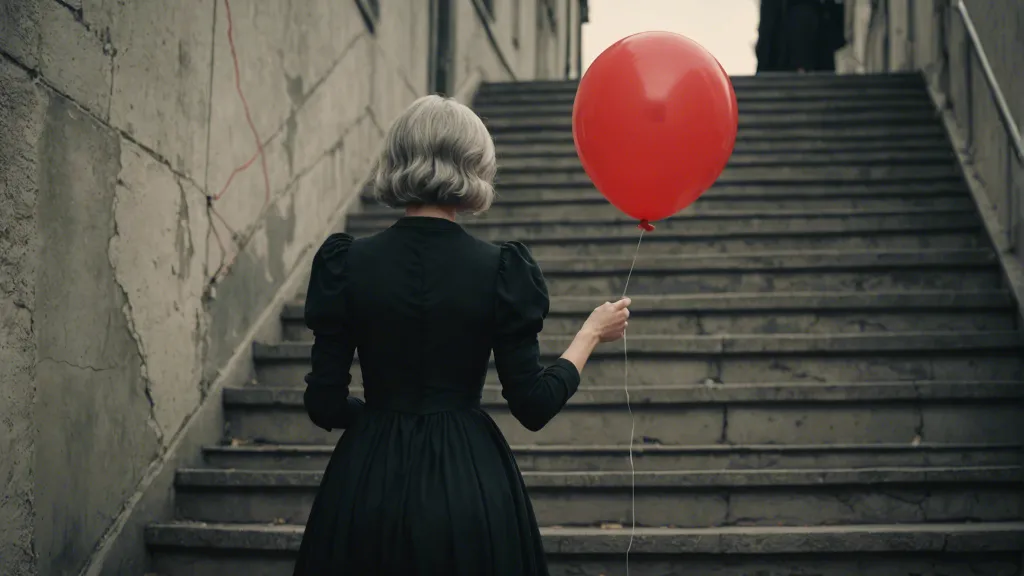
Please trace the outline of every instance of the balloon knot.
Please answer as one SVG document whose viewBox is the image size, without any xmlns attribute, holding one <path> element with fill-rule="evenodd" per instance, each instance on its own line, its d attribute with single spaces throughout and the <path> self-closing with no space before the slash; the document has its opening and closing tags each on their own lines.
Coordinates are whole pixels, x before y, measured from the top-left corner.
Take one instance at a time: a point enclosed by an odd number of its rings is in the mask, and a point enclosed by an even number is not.
<svg viewBox="0 0 1024 576">
<path fill-rule="evenodd" d="M 655 228 L 649 221 L 645 219 L 640 221 L 638 228 L 647 232 L 652 232 Z"/>
</svg>

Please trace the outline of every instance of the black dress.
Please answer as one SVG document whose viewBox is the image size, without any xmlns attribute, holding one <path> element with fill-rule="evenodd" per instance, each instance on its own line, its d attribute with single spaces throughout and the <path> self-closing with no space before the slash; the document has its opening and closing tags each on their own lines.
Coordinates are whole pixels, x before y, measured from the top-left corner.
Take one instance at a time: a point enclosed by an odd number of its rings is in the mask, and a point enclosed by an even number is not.
<svg viewBox="0 0 1024 576">
<path fill-rule="evenodd" d="M 561 359 L 545 369 L 539 362 L 538 336 L 550 304 L 543 275 L 527 249 L 517 242 L 498 246 L 475 239 L 455 223 L 443 219 L 406 217 L 384 232 L 358 241 L 343 233 L 330 236 L 315 256 L 305 307 L 306 323 L 313 330 L 312 371 L 306 378 L 305 406 L 313 423 L 325 429 L 346 429 L 329 462 L 310 515 L 294 573 L 298 575 L 417 576 L 547 575 L 538 526 L 513 454 L 493 420 L 479 406 L 491 352 L 510 412 L 527 428 L 537 431 L 559 412 L 579 386 L 579 373 L 571 363 Z M 350 369 L 356 350 L 364 383 L 365 403 L 349 395 Z"/>
</svg>

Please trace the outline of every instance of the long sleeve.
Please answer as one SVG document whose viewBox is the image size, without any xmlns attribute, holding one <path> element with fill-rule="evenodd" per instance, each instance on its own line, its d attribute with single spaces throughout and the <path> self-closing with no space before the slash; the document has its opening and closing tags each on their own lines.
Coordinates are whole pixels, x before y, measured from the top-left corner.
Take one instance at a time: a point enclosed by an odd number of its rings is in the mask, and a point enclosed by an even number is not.
<svg viewBox="0 0 1024 576">
<path fill-rule="evenodd" d="M 541 364 L 538 337 L 549 310 L 549 298 L 543 274 L 526 247 L 519 243 L 509 242 L 501 247 L 501 260 L 497 283 L 496 331 L 493 352 L 503 395 L 513 415 L 530 431 L 539 431 L 560 411 L 579 386 L 580 374 L 571 362 L 560 358 L 547 368 Z"/>
<path fill-rule="evenodd" d="M 365 406 L 361 400 L 348 396 L 352 378 L 350 373 L 356 347 L 348 314 L 346 264 L 352 237 L 345 234 L 334 234 L 327 239 L 314 257 L 304 310 L 306 326 L 313 331 L 314 339 L 311 354 L 311 371 L 305 377 L 304 405 L 312 423 L 326 430 L 347 428 Z"/>
</svg>

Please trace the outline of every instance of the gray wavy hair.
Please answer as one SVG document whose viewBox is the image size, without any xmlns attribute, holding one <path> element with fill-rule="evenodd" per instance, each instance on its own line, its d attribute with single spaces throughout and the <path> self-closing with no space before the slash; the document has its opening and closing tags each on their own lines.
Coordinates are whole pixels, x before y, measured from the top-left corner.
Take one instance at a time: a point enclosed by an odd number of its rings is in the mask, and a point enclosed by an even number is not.
<svg viewBox="0 0 1024 576">
<path fill-rule="evenodd" d="M 392 208 L 422 205 L 455 206 L 459 211 L 482 212 L 490 207 L 494 199 L 493 180 L 497 169 L 494 143 L 484 123 L 472 110 L 452 99 L 432 95 L 418 98 L 392 124 L 385 138 L 384 146 L 375 166 L 373 182 L 374 194 L 378 201 Z"/>
</svg>

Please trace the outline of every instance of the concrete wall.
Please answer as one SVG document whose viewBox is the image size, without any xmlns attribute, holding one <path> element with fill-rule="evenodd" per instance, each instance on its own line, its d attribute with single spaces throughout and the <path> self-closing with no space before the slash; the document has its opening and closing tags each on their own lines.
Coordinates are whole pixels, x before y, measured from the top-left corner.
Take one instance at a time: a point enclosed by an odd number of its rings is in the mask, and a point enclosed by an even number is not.
<svg viewBox="0 0 1024 576">
<path fill-rule="evenodd" d="M 875 72 L 921 70 L 942 110 L 971 187 L 990 233 L 1003 259 L 1009 283 L 1021 299 L 1024 289 L 1024 165 L 1013 152 L 1003 123 L 977 53 L 973 48 L 954 0 L 855 0 L 846 15 L 870 22 L 867 26 L 847 25 L 848 35 L 854 48 L 851 57 L 863 64 L 858 71 Z M 1018 129 L 1024 129 L 1024 4 L 1019 0 L 966 0 L 965 5 Z"/>
<path fill-rule="evenodd" d="M 971 156 L 979 173 L 988 185 L 986 189 L 989 199 L 1002 216 L 1004 225 L 1010 222 L 1010 189 L 1020 193 L 1019 162 L 1009 162 L 1005 129 L 998 115 L 978 58 L 973 54 L 961 19 L 954 7 L 955 3 L 947 0 L 879 0 L 869 29 L 860 34 L 854 33 L 853 42 L 860 42 L 859 35 L 867 33 L 869 46 L 873 38 L 885 39 L 877 45 L 878 56 L 871 54 L 871 49 L 861 58 L 867 72 L 922 70 L 926 76 L 943 94 L 946 106 L 951 110 L 970 147 Z M 1018 0 L 968 0 L 966 4 L 994 73 L 1018 125 L 1024 125 L 1024 5 Z M 871 0 L 858 0 L 857 4 L 870 8 Z M 1018 251 L 1024 251 L 1024 244 L 1017 244 Z M 1016 175 L 1008 180 L 1011 171 Z"/>
<path fill-rule="evenodd" d="M 457 36 L 455 43 L 458 59 L 455 82 L 456 92 L 468 83 L 484 81 L 561 79 L 566 77 L 566 62 L 569 62 L 569 78 L 579 77 L 578 50 L 578 39 L 581 32 L 581 0 L 493 0 L 494 17 L 484 15 L 484 0 L 452 0 L 456 5 L 456 22 Z M 550 4 L 555 23 L 553 30 L 547 17 L 547 8 Z M 518 18 L 518 35 L 515 34 L 514 20 Z"/>
<path fill-rule="evenodd" d="M 169 511 L 170 475 L 176 462 L 219 434 L 213 414 L 228 358 L 245 357 L 257 322 L 281 296 L 283 284 L 306 267 L 311 251 L 338 221 L 363 179 L 389 120 L 427 89 L 428 1 L 388 0 L 371 33 L 354 0 L 171 0 L 0 0 L 0 481 L 0 575 L 94 573 L 138 573 L 139 564 L 95 555 L 137 549 L 142 523 Z M 544 57 L 564 59 L 565 46 L 551 45 L 540 58 L 536 51 L 536 0 L 522 0 L 519 47 L 512 45 L 511 1 L 499 1 L 494 19 L 481 19 L 477 0 L 456 0 L 458 85 L 471 87 L 480 80 L 532 79 Z M 562 38 L 573 25 L 561 18 Z"/>
</svg>

